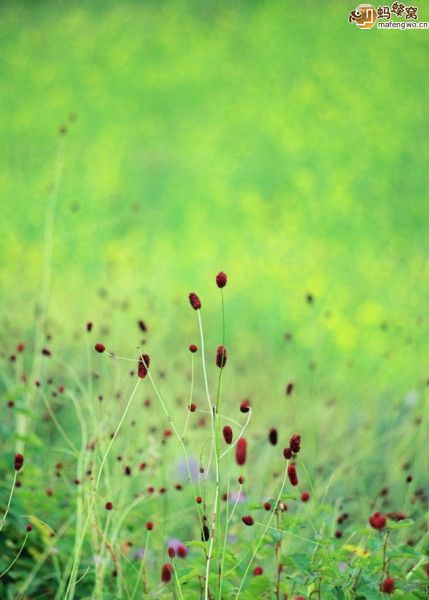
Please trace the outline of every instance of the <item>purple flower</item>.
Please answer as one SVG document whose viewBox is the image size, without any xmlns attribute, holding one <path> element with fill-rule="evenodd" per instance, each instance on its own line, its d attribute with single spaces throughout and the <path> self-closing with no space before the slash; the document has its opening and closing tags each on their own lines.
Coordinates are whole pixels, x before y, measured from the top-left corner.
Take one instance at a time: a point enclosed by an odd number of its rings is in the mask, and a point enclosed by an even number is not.
<svg viewBox="0 0 429 600">
<path fill-rule="evenodd" d="M 235 504 L 236 502 L 239 503 L 246 503 L 247 501 L 247 497 L 243 491 L 232 491 L 230 494 L 229 499 L 230 503 Z"/>
<path fill-rule="evenodd" d="M 180 481 L 188 481 L 188 470 L 187 465 L 185 459 L 180 459 L 177 464 L 177 476 Z M 189 469 L 193 482 L 199 478 L 199 464 L 194 458 L 190 457 L 189 460 Z"/>
</svg>

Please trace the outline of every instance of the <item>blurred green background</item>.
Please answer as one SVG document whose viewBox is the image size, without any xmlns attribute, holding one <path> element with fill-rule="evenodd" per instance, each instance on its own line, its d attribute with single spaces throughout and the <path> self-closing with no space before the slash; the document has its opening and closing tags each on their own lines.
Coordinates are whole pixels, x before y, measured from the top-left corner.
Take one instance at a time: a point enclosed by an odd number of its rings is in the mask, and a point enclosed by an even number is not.
<svg viewBox="0 0 429 600">
<path fill-rule="evenodd" d="M 228 345 L 237 362 L 266 360 L 279 394 L 285 381 L 305 375 L 310 390 L 322 395 L 336 392 L 336 384 L 358 396 L 388 385 L 396 394 L 425 383 L 427 373 L 427 270 L 429 121 L 428 31 L 361 31 L 347 21 L 353 2 L 198 2 L 104 1 L 70 2 L 2 2 L 0 13 L 1 124 L 1 164 L 0 283 L 5 311 L 2 322 L 22 336 L 31 331 L 41 282 L 45 215 L 59 151 L 63 165 L 55 216 L 49 318 L 71 334 L 81 330 L 86 319 L 115 321 L 117 330 L 134 346 L 136 317 L 148 319 L 151 332 L 168 356 L 174 341 L 188 344 L 195 324 L 185 297 L 193 289 L 201 294 L 214 341 L 219 341 L 218 297 L 212 279 L 221 268 L 231 277 L 227 292 Z M 429 20 L 429 9 L 420 6 L 420 20 Z M 69 129 L 63 137 L 57 132 L 63 124 Z M 113 308 L 128 308 L 112 318 Z M 285 331 L 294 337 L 285 343 Z"/>
</svg>

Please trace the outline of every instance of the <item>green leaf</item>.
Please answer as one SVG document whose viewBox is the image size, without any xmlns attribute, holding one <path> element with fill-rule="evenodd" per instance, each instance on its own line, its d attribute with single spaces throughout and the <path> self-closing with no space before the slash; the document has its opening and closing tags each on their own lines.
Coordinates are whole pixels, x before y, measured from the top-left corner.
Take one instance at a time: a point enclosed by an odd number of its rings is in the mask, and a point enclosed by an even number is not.
<svg viewBox="0 0 429 600">
<path fill-rule="evenodd" d="M 187 583 L 193 579 L 198 578 L 199 574 L 199 573 L 196 569 L 192 568 L 184 568 L 180 569 L 177 569 L 177 574 L 180 584 L 184 584 Z"/>
<path fill-rule="evenodd" d="M 307 554 L 301 553 L 296 553 L 281 558 L 286 565 L 298 568 L 298 570 L 305 573 L 310 574 L 312 571 L 311 557 Z"/>
<path fill-rule="evenodd" d="M 271 596 L 272 583 L 271 580 L 264 576 L 257 576 L 252 579 L 250 584 L 245 591 L 240 594 L 241 600 L 258 600 L 269 599 Z"/>
<path fill-rule="evenodd" d="M 388 528 L 394 530 L 406 528 L 411 526 L 414 525 L 414 520 L 409 518 L 405 519 L 403 519 L 397 522 L 393 521 L 389 521 L 388 524 Z"/>
<path fill-rule="evenodd" d="M 347 600 L 347 598 L 342 588 L 341 588 L 337 586 L 331 591 L 333 591 L 335 599 L 338 600 Z"/>
<path fill-rule="evenodd" d="M 206 548 L 206 543 L 203 542 L 198 540 L 194 540 L 192 541 L 187 541 L 185 542 L 185 546 L 190 547 L 198 547 L 204 549 Z"/>
</svg>

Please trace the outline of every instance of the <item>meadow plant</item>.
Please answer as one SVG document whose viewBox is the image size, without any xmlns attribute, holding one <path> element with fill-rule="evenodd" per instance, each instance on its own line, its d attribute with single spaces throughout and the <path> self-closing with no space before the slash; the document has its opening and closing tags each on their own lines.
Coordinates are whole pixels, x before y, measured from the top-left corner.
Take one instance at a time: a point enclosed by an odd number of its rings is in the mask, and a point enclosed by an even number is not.
<svg viewBox="0 0 429 600">
<path fill-rule="evenodd" d="M 43 410 L 52 449 L 47 451 L 43 469 L 38 471 L 30 463 L 34 446 L 29 441 L 30 462 L 18 451 L 5 472 L 4 487 L 8 487 L 0 527 L 4 539 L 12 540 L 3 549 L 0 583 L 17 599 L 48 597 L 56 600 L 124 598 L 239 599 L 371 600 L 388 595 L 419 600 L 429 597 L 428 527 L 424 517 L 428 499 L 424 481 L 416 483 L 407 463 L 403 483 L 409 491 L 401 507 L 385 485 L 375 498 L 367 499 L 365 511 L 357 509 L 342 481 L 342 465 L 321 479 L 315 466 L 306 461 L 307 436 L 294 432 L 295 423 L 284 421 L 280 410 L 275 423 L 268 427 L 253 419 L 253 398 L 234 401 L 224 383 L 236 357 L 226 344 L 225 297 L 230 280 L 222 270 L 214 279 L 220 295 L 221 323 L 218 344 L 207 352 L 202 303 L 196 292 L 189 293 L 189 304 L 196 313 L 195 332 L 200 339 L 184 348 L 189 364 L 187 399 L 175 400 L 155 352 L 143 352 L 144 339 L 131 357 L 110 350 L 108 333 L 95 343 L 90 340 L 101 331 L 90 320 L 82 327 L 88 337 L 87 376 L 83 376 L 47 346 L 38 351 L 53 366 L 38 370 L 35 381 L 21 375 L 20 385 L 33 390 Z M 14 497 L 23 484 L 31 486 L 36 501 L 23 512 L 25 501 Z M 17 365 L 27 350 L 27 344 L 19 341 L 8 358 L 9 365 Z M 139 334 L 148 335 L 147 320 L 136 319 Z M 144 434 L 136 428 L 140 411 L 145 410 Z M 120 373 L 121 386 L 104 384 Z M 284 394 L 289 398 L 294 390 L 294 383 L 287 383 Z M 14 411 L 17 400 L 10 395 L 7 406 Z"/>
</svg>

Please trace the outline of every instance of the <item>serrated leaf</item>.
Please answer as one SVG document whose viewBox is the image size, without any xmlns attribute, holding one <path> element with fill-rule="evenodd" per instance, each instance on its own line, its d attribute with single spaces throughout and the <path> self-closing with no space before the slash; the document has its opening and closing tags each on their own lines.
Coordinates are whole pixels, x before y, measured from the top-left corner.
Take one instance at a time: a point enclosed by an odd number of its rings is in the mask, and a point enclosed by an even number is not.
<svg viewBox="0 0 429 600">
<path fill-rule="evenodd" d="M 286 564 L 297 567 L 301 571 L 308 574 L 312 573 L 312 560 L 310 556 L 306 554 L 300 553 L 292 554 L 281 558 Z"/>
</svg>

